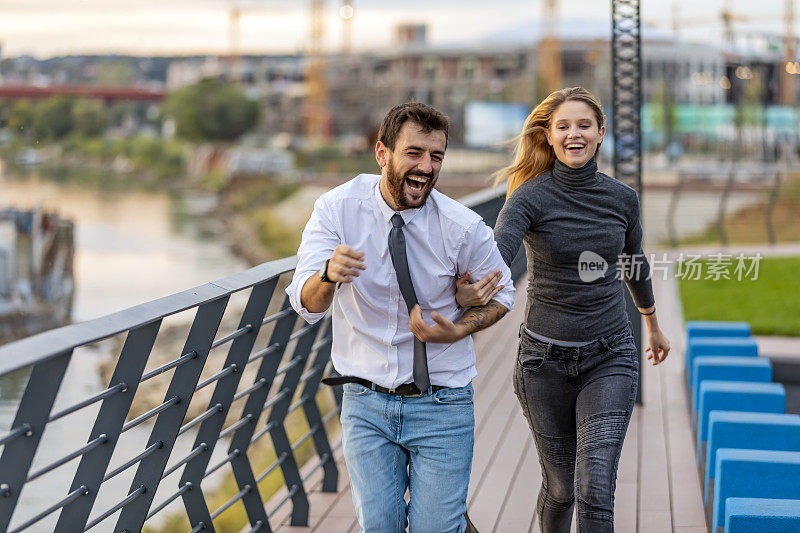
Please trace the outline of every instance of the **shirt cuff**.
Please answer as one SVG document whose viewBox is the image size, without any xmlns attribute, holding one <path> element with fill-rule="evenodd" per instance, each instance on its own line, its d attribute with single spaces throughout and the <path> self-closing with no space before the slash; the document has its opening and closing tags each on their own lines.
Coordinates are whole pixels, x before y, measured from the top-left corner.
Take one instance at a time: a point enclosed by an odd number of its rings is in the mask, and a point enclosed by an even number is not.
<svg viewBox="0 0 800 533">
<path fill-rule="evenodd" d="M 511 281 L 511 287 L 504 287 L 493 299 L 508 309 L 508 311 L 512 311 L 514 306 L 515 296 L 515 289 Z"/>
<path fill-rule="evenodd" d="M 310 324 L 314 324 L 324 317 L 328 310 L 316 313 L 313 313 L 307 310 L 301 303 L 301 296 L 302 290 L 305 284 L 311 276 L 317 274 L 314 272 L 307 272 L 295 277 L 290 285 L 286 288 L 286 292 L 289 298 L 292 307 L 304 320 Z"/>
</svg>

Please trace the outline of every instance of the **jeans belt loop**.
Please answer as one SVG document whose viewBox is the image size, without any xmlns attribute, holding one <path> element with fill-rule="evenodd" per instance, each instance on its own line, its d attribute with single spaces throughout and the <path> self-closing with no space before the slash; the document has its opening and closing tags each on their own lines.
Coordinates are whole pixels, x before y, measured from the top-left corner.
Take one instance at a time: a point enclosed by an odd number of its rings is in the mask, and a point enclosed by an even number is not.
<svg viewBox="0 0 800 533">
<path fill-rule="evenodd" d="M 523 330 L 525 326 L 525 324 L 523 323 L 521 323 L 518 329 L 518 338 L 521 338 Z"/>
<path fill-rule="evenodd" d="M 610 348 L 610 346 L 608 342 L 605 337 L 600 337 L 599 339 L 605 350 L 609 350 Z"/>
<path fill-rule="evenodd" d="M 553 344 L 551 343 L 547 343 L 546 354 L 546 358 L 549 360 L 551 357 L 551 350 L 553 346 Z"/>
<path fill-rule="evenodd" d="M 371 384 L 371 390 L 374 391 L 375 391 L 376 387 L 376 385 L 373 381 Z"/>
</svg>

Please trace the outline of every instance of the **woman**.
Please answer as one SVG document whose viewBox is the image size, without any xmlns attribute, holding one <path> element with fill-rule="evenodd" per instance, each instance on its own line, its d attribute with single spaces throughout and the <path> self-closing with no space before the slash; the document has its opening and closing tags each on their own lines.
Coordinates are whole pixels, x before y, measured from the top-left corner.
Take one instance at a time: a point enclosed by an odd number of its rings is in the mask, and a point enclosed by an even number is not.
<svg viewBox="0 0 800 533">
<path fill-rule="evenodd" d="M 504 259 L 509 265 L 523 241 L 527 252 L 529 285 L 525 321 L 520 328 L 520 339 L 513 386 L 532 431 L 539 456 L 543 479 L 536 506 L 542 532 L 569 532 L 576 495 L 578 531 L 592 533 L 613 531 L 613 498 L 619 456 L 635 399 L 638 376 L 638 358 L 628 318 L 620 278 L 626 282 L 640 313 L 646 317 L 649 359 L 656 365 L 665 359 L 671 346 L 658 326 L 648 264 L 642 253 L 638 197 L 633 189 L 598 171 L 595 159 L 605 132 L 603 112 L 597 99 L 580 86 L 556 91 L 539 104 L 527 118 L 518 141 L 513 164 L 499 172 L 498 181 L 508 180 L 508 197 L 496 223 L 495 238 Z M 457 300 L 463 305 L 479 305 L 496 291 L 489 276 L 472 286 L 459 281 Z"/>
</svg>

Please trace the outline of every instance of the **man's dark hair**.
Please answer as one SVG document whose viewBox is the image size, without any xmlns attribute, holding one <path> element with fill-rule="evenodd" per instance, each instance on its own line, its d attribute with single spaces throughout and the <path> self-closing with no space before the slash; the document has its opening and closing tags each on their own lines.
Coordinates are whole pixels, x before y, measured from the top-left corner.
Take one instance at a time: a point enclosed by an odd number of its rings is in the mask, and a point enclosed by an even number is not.
<svg viewBox="0 0 800 533">
<path fill-rule="evenodd" d="M 404 123 L 410 121 L 418 125 L 425 134 L 435 131 L 443 131 L 447 142 L 449 131 L 449 121 L 448 117 L 431 106 L 418 102 L 408 102 L 394 107 L 387 114 L 381 124 L 378 136 L 378 140 L 391 150 L 394 150 L 399 133 Z"/>
</svg>

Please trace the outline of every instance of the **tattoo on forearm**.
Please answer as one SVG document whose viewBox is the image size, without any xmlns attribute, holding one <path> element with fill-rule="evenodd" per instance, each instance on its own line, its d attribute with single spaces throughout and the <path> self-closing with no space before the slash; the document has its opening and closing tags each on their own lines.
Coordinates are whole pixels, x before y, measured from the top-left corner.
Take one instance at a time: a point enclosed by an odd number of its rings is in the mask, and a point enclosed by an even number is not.
<svg viewBox="0 0 800 533">
<path fill-rule="evenodd" d="M 480 307 L 475 307 L 468 309 L 462 317 L 457 320 L 456 324 L 466 325 L 471 333 L 484 329 L 494 324 L 507 313 L 508 309 L 494 300 L 485 305 Z"/>
</svg>

